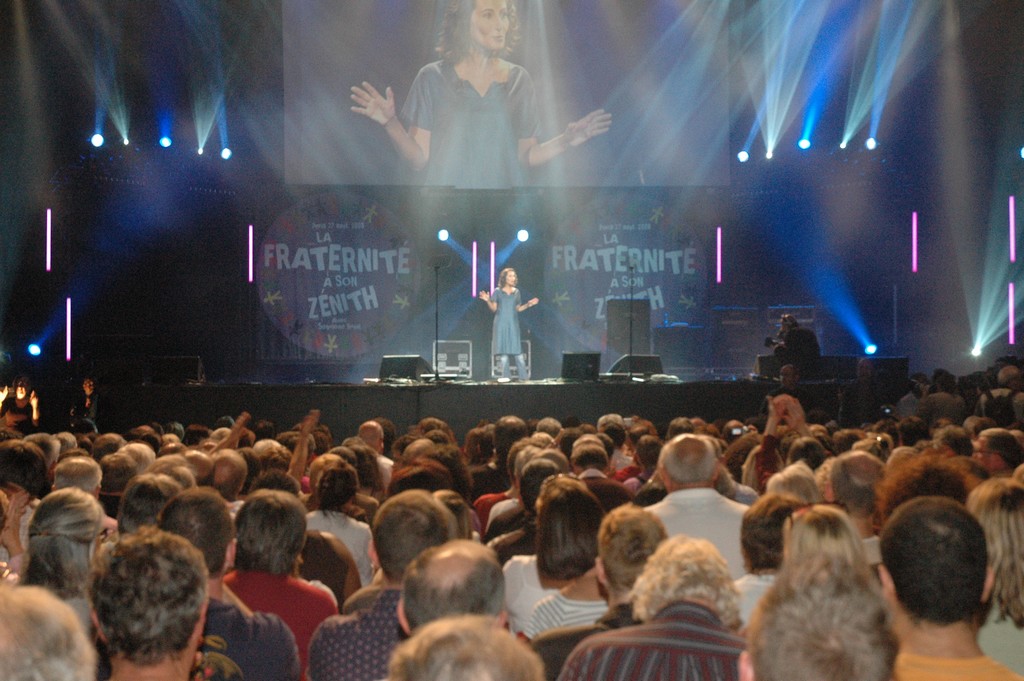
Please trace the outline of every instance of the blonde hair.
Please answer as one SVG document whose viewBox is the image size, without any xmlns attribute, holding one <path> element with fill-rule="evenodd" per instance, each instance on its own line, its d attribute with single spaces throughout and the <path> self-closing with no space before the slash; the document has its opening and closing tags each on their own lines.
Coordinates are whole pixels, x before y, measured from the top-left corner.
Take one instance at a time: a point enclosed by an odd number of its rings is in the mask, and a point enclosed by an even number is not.
<svg viewBox="0 0 1024 681">
<path fill-rule="evenodd" d="M 764 493 L 789 494 L 794 496 L 809 504 L 823 502 L 823 496 L 813 472 L 805 462 L 799 461 L 787 466 L 782 470 L 772 475 L 767 482 Z"/>
<path fill-rule="evenodd" d="M 1017 628 L 1024 627 L 1024 562 L 1020 558 L 1024 549 L 1024 484 L 1009 478 L 993 478 L 981 483 L 968 496 L 966 507 L 978 520 L 984 531 L 987 548 L 988 562 L 995 576 L 991 599 L 999 614 L 998 619 L 1010 618 Z"/>
<path fill-rule="evenodd" d="M 795 513 L 791 518 L 784 533 L 784 548 L 783 567 L 803 563 L 819 556 L 824 556 L 838 563 L 850 566 L 856 571 L 869 572 L 870 570 L 862 540 L 848 515 L 838 507 L 821 504 L 817 504 Z"/>
<path fill-rule="evenodd" d="M 713 544 L 706 540 L 677 535 L 664 541 L 649 559 L 644 570 L 637 579 L 632 592 L 635 617 L 645 622 L 650 620 L 666 607 L 673 603 L 685 600 L 699 600 L 710 604 L 725 626 L 737 631 L 741 622 L 739 615 L 738 594 L 725 560 Z"/>
</svg>

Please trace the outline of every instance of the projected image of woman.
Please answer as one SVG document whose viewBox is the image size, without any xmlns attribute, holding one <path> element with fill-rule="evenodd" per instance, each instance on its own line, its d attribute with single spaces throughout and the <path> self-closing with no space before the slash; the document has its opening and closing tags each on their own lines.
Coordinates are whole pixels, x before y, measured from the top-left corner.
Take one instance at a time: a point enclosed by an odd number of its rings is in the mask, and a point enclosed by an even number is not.
<svg viewBox="0 0 1024 681">
<path fill-rule="evenodd" d="M 533 79 L 525 69 L 504 59 L 518 41 L 518 20 L 513 0 L 451 0 L 446 12 L 438 51 L 442 60 L 424 66 L 415 79 L 400 116 L 396 116 L 395 95 L 390 86 L 382 94 L 368 82 L 352 87 L 353 111 L 382 124 L 401 157 L 430 184 L 474 188 L 491 188 L 523 185 L 526 168 L 538 166 L 610 129 L 612 115 L 599 109 L 568 125 L 563 133 L 542 143 L 537 139 L 539 125 Z"/>
<path fill-rule="evenodd" d="M 509 378 L 509 356 L 515 357 L 518 380 L 528 380 L 529 377 L 522 348 L 518 314 L 522 311 L 534 306 L 540 301 L 535 297 L 522 304 L 521 293 L 517 287 L 518 280 L 515 270 L 511 268 L 505 268 L 500 272 L 498 287 L 492 294 L 485 291 L 480 291 L 479 296 L 495 315 L 493 323 L 492 340 L 492 354 L 499 357 L 501 378 Z"/>
</svg>

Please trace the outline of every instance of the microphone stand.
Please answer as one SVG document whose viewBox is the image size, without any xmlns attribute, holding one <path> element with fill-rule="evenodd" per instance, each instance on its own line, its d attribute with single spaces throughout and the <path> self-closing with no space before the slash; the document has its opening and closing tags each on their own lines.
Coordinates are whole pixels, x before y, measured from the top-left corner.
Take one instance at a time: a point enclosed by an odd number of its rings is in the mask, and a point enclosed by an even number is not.
<svg viewBox="0 0 1024 681">
<path fill-rule="evenodd" d="M 634 313 L 633 304 L 635 273 L 636 264 L 631 259 L 629 267 L 630 272 L 629 281 L 628 330 L 628 360 L 627 364 L 628 370 L 627 378 L 631 383 L 633 379 L 633 333 Z"/>
<path fill-rule="evenodd" d="M 436 383 L 440 381 L 438 365 L 439 329 L 439 271 L 441 267 L 441 260 L 436 260 L 433 268 L 434 270 L 435 288 L 434 286 L 435 318 L 435 335 L 433 347 L 433 356 L 434 382 Z"/>
</svg>

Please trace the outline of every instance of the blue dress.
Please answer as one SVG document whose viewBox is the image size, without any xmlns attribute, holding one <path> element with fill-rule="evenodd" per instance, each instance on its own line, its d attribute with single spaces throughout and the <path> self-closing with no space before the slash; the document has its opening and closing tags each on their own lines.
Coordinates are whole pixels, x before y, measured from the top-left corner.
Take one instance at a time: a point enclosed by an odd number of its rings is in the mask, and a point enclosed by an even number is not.
<svg viewBox="0 0 1024 681">
<path fill-rule="evenodd" d="M 522 351 L 518 313 L 517 308 L 521 303 L 521 293 L 517 287 L 512 293 L 507 293 L 499 288 L 494 293 L 492 297 L 497 306 L 493 322 L 492 349 L 492 355 L 519 355 Z"/>
<path fill-rule="evenodd" d="M 521 66 L 511 65 L 507 82 L 493 83 L 482 97 L 472 85 L 460 78 L 451 64 L 441 61 L 423 66 L 413 83 L 401 114 L 401 120 L 408 127 L 417 127 L 431 132 L 429 160 L 423 178 L 425 184 L 471 188 L 503 188 L 524 185 L 525 173 L 518 155 L 518 140 L 537 136 L 539 124 L 536 109 L 534 84 L 528 72 Z"/>
</svg>

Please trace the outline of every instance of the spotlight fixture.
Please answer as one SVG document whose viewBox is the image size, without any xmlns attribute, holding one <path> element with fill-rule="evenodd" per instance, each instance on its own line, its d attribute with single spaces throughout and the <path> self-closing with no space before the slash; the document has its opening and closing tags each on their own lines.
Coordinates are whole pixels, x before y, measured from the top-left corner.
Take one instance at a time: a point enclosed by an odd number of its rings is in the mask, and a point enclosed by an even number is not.
<svg viewBox="0 0 1024 681">
<path fill-rule="evenodd" d="M 1020 151 L 1020 155 L 1023 160 L 1024 158 L 1024 146 L 1022 146 Z"/>
<path fill-rule="evenodd" d="M 741 150 L 737 155 L 738 160 L 742 163 L 746 163 L 749 159 L 749 153 L 745 150 Z"/>
<path fill-rule="evenodd" d="M 449 230 L 442 228 L 437 233 L 437 237 L 440 242 L 445 242 L 449 240 L 450 236 Z"/>
<path fill-rule="evenodd" d="M 866 345 L 864 350 L 866 355 L 875 355 L 878 349 L 876 344 L 871 343 Z"/>
<path fill-rule="evenodd" d="M 164 148 L 168 148 L 172 146 L 172 142 L 171 138 L 167 136 L 162 136 L 159 141 L 160 146 Z"/>
<path fill-rule="evenodd" d="M 847 142 L 848 141 L 844 140 L 839 144 L 840 149 L 846 149 L 847 147 Z"/>
<path fill-rule="evenodd" d="M 34 357 L 38 357 L 41 353 L 41 346 L 36 343 L 32 343 L 28 345 L 27 350 L 30 355 Z"/>
<path fill-rule="evenodd" d="M 810 140 L 806 138 L 799 140 L 798 145 L 799 149 L 805 150 L 809 149 L 811 145 Z"/>
<path fill-rule="evenodd" d="M 227 160 L 231 158 L 232 152 L 230 148 L 224 147 L 220 154 L 222 159 Z"/>
<path fill-rule="evenodd" d="M 865 142 L 865 147 L 869 150 L 875 150 L 877 146 L 877 142 L 875 138 L 869 136 Z"/>
<path fill-rule="evenodd" d="M 773 158 L 773 150 L 769 149 L 766 153 L 765 157 L 769 160 Z"/>
<path fill-rule="evenodd" d="M 124 146 L 128 146 L 130 143 L 129 139 L 126 137 L 124 138 L 123 139 L 123 144 Z"/>
<path fill-rule="evenodd" d="M 517 239 L 521 242 L 526 242 L 529 238 L 529 231 L 524 228 L 517 231 Z"/>
<path fill-rule="evenodd" d="M 975 357 L 979 357 L 981 354 L 981 346 L 979 345 L 975 345 L 971 351 L 971 355 Z"/>
<path fill-rule="evenodd" d="M 99 133 L 95 133 L 90 139 L 91 144 L 97 148 L 102 147 L 105 141 L 103 135 Z"/>
<path fill-rule="evenodd" d="M 197 151 L 198 155 L 203 155 L 204 151 L 204 149 L 203 147 L 199 147 Z"/>
</svg>

